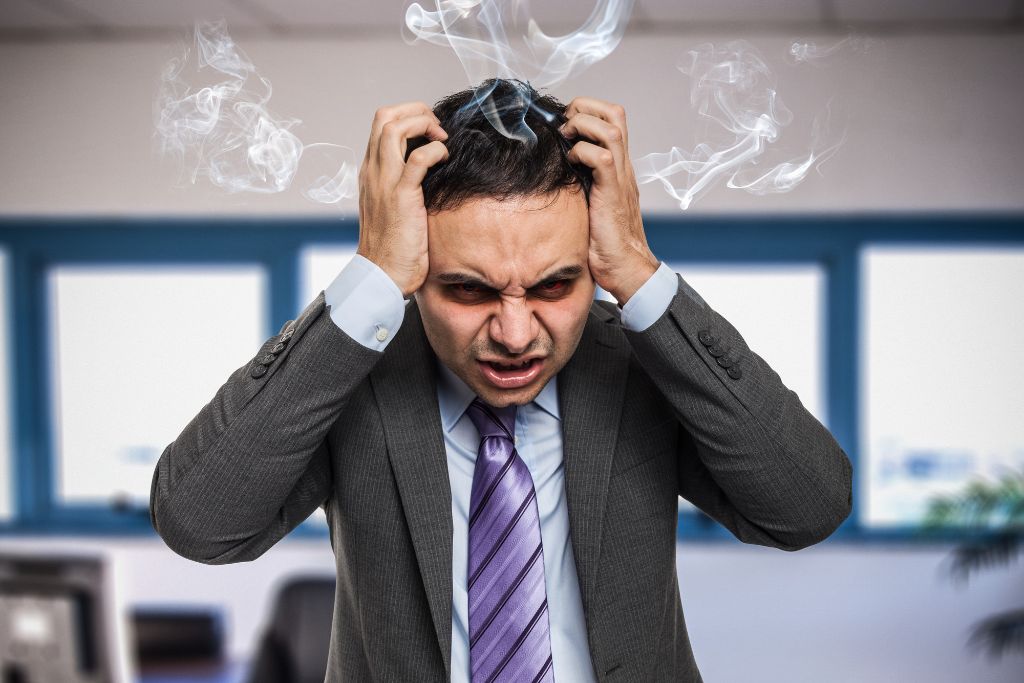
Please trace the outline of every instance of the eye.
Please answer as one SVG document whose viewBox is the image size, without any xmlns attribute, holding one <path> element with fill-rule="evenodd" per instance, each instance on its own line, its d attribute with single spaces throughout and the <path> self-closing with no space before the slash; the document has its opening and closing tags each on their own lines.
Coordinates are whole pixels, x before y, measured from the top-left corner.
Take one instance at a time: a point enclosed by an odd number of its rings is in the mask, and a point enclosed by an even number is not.
<svg viewBox="0 0 1024 683">
<path fill-rule="evenodd" d="M 466 282 L 454 283 L 447 286 L 447 290 L 454 299 L 465 301 L 476 301 L 485 299 L 493 291 L 486 287 L 476 283 Z"/>
<path fill-rule="evenodd" d="M 567 292 L 570 281 L 565 279 L 542 282 L 535 287 L 535 291 L 546 296 L 558 296 Z"/>
</svg>

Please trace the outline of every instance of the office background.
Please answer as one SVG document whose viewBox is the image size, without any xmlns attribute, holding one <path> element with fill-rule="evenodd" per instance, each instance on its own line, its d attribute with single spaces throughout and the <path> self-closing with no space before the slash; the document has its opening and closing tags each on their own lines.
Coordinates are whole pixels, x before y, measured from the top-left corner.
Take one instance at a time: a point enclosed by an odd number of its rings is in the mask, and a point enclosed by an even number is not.
<svg viewBox="0 0 1024 683">
<path fill-rule="evenodd" d="M 651 246 L 732 323 L 837 437 L 855 464 L 855 512 L 832 539 L 795 554 L 741 544 L 682 503 L 678 563 L 684 612 L 698 663 L 708 681 L 1019 681 L 1024 653 L 992 660 L 966 646 L 971 625 L 994 613 L 1024 606 L 1020 565 L 992 568 L 960 587 L 945 575 L 952 550 L 972 535 L 957 527 L 926 538 L 917 529 L 929 498 L 1024 469 L 1024 315 L 1024 115 L 1024 2 L 789 0 L 784 2 L 639 0 L 627 33 L 613 54 L 552 92 L 565 101 L 583 94 L 621 103 L 629 116 L 632 157 L 692 145 L 698 124 L 677 60 L 701 43 L 746 39 L 764 56 L 795 119 L 779 141 L 798 155 L 809 144 L 812 116 L 829 107 L 833 134 L 846 133 L 837 153 L 791 192 L 757 197 L 719 185 L 683 212 L 656 182 L 640 187 Z M 228 194 L 208 183 L 182 183 L 176 168 L 154 152 L 154 104 L 161 72 L 196 19 L 224 18 L 234 39 L 273 86 L 272 111 L 299 119 L 302 141 L 332 141 L 362 153 L 373 112 L 380 105 L 416 99 L 431 102 L 468 84 L 455 55 L 441 47 L 403 43 L 399 31 L 406 2 L 238 1 L 166 3 L 119 0 L 9 0 L 0 16 L 0 322 L 0 550 L 96 549 L 115 558 L 119 605 L 154 609 L 213 608 L 224 616 L 227 654 L 245 663 L 258 643 L 277 587 L 296 573 L 331 575 L 333 560 L 322 517 L 315 516 L 254 563 L 209 567 L 173 555 L 148 526 L 148 481 L 158 455 L 232 372 L 331 280 L 355 248 L 354 204 L 318 205 L 296 193 Z M 594 3 L 535 4 L 545 26 L 570 28 Z M 793 62 L 793 43 L 836 48 L 820 60 Z"/>
</svg>

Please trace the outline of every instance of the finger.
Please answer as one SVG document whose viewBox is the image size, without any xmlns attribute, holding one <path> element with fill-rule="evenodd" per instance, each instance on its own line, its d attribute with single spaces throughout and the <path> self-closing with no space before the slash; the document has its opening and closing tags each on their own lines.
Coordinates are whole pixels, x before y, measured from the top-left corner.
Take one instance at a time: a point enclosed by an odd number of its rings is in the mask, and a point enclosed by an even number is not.
<svg viewBox="0 0 1024 683">
<path fill-rule="evenodd" d="M 448 150 L 442 141 L 436 140 L 412 151 L 407 161 L 398 185 L 404 188 L 409 189 L 420 185 L 430 167 L 448 158 Z"/>
<path fill-rule="evenodd" d="M 408 139 L 412 137 L 426 137 L 431 140 L 446 140 L 449 136 L 436 121 L 435 116 L 419 115 L 390 121 L 383 126 L 378 151 L 378 159 L 382 169 L 388 168 L 393 171 L 399 169 L 403 163 L 408 144 Z"/>
<path fill-rule="evenodd" d="M 568 119 L 579 113 L 583 113 L 598 117 L 616 126 L 621 130 L 624 146 L 628 151 L 628 132 L 625 109 L 620 105 L 589 97 L 576 97 L 566 107 L 565 115 Z"/>
<path fill-rule="evenodd" d="M 586 141 L 579 141 L 567 152 L 567 157 L 570 162 L 583 164 L 593 169 L 594 178 L 597 184 L 608 187 L 614 186 L 618 181 L 614 156 L 608 149 Z"/>
<path fill-rule="evenodd" d="M 590 114 L 577 113 L 560 128 L 562 134 L 568 138 L 582 137 L 598 143 L 611 151 L 614 157 L 617 171 L 621 176 L 624 172 L 628 157 L 623 141 L 621 132 L 618 127 Z"/>
<path fill-rule="evenodd" d="M 440 121 L 427 104 L 420 101 L 414 101 L 379 108 L 374 114 L 367 149 L 367 157 L 369 158 L 371 151 L 377 149 L 380 136 L 384 126 L 388 122 L 415 115 L 431 115 L 439 125 Z"/>
</svg>

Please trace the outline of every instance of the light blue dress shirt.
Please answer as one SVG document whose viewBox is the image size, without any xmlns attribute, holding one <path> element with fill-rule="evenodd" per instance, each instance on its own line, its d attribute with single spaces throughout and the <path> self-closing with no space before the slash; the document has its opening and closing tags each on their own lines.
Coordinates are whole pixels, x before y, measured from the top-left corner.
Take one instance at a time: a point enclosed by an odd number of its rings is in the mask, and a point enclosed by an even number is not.
<svg viewBox="0 0 1024 683">
<path fill-rule="evenodd" d="M 572 548 L 564 484 L 561 423 L 555 375 L 532 402 L 517 409 L 515 429 L 516 448 L 534 479 L 541 529 L 554 675 L 558 683 L 594 682 L 577 573 Z M 446 451 L 451 491 L 453 528 L 452 566 L 453 591 L 451 669 L 453 682 L 470 682 L 467 575 L 468 553 L 468 521 L 473 474 L 480 437 L 465 411 L 476 394 L 443 363 L 438 362 L 437 396 Z M 406 302 L 394 281 L 372 262 L 357 254 L 324 291 L 332 320 L 348 335 L 368 348 L 383 351 L 401 325 Z M 678 287 L 677 275 L 662 262 L 657 272 L 628 300 L 622 310 L 623 326 L 638 331 L 648 328 L 665 312 Z"/>
</svg>

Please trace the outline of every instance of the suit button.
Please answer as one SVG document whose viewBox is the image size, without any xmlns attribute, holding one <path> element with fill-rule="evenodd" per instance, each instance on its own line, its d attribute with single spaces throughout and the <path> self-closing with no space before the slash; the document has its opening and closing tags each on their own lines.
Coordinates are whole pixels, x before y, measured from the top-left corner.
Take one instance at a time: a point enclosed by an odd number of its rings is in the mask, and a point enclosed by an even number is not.
<svg viewBox="0 0 1024 683">
<path fill-rule="evenodd" d="M 264 365 L 270 365 L 276 359 L 276 355 L 272 353 L 268 353 L 267 355 L 262 358 L 259 362 Z"/>
<path fill-rule="evenodd" d="M 279 342 L 271 349 L 271 353 L 277 354 L 284 350 L 286 346 L 286 342 Z"/>
<path fill-rule="evenodd" d="M 719 356 L 716 360 L 717 364 L 724 368 L 729 368 L 735 364 L 735 360 L 727 355 Z"/>
<path fill-rule="evenodd" d="M 709 330 L 701 330 L 698 334 L 698 338 L 701 343 L 706 346 L 710 346 L 715 344 L 718 342 L 718 338 L 712 334 Z"/>
<path fill-rule="evenodd" d="M 717 358 L 726 354 L 726 349 L 721 346 L 721 345 L 716 343 L 712 346 L 708 347 L 708 352 L 713 356 Z"/>
<path fill-rule="evenodd" d="M 294 331 L 290 329 L 280 335 L 279 340 L 286 343 L 292 338 Z"/>
<path fill-rule="evenodd" d="M 266 374 L 268 367 L 265 365 L 260 364 L 253 367 L 250 374 L 254 378 L 259 378 Z"/>
<path fill-rule="evenodd" d="M 727 372 L 730 377 L 738 380 L 742 375 L 740 368 L 736 366 L 732 366 L 727 369 Z"/>
</svg>

